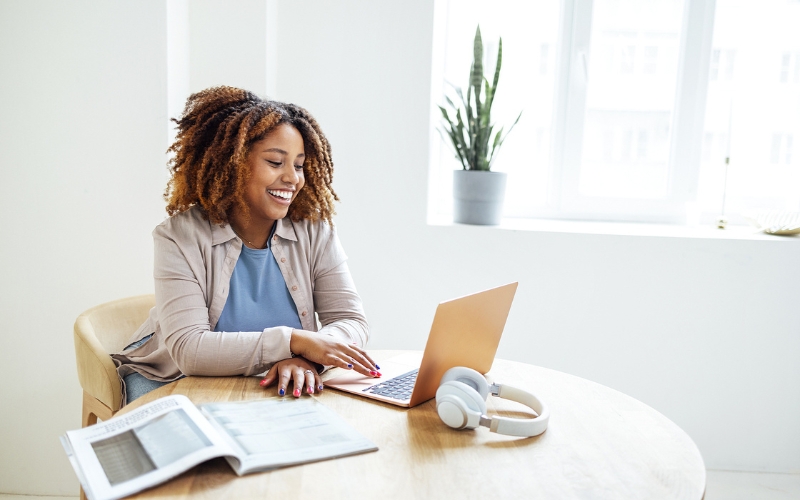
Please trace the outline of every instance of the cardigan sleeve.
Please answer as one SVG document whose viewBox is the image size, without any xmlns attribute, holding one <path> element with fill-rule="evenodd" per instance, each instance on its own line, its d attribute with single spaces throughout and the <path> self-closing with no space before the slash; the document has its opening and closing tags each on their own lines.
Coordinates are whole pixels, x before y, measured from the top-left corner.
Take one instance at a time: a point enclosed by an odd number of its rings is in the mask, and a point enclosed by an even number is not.
<svg viewBox="0 0 800 500">
<path fill-rule="evenodd" d="M 331 335 L 350 344 L 354 342 L 360 347 L 365 347 L 369 339 L 369 330 L 361 299 L 358 294 L 347 264 L 347 257 L 342 247 L 335 230 L 331 228 L 326 239 L 321 246 L 321 252 L 315 256 L 312 272 L 314 280 L 313 293 L 314 306 L 321 325 L 320 333 Z"/>
</svg>

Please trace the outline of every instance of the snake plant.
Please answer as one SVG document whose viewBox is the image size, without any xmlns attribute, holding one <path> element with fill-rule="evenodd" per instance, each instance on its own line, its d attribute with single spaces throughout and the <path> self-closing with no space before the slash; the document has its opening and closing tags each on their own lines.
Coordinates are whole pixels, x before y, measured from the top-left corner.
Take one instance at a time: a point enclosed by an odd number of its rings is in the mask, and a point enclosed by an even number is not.
<svg viewBox="0 0 800 500">
<path fill-rule="evenodd" d="M 502 37 L 500 39 L 492 84 L 483 74 L 483 45 L 479 25 L 476 31 L 473 46 L 473 60 L 470 71 L 469 83 L 465 97 L 461 88 L 453 86 L 460 102 L 457 106 L 450 97 L 444 96 L 451 111 L 439 105 L 443 118 L 442 126 L 439 131 L 443 139 L 445 133 L 454 147 L 456 157 L 461 163 L 464 170 L 489 171 L 499 149 L 507 136 L 520 119 L 521 112 L 504 136 L 502 126 L 495 132 L 491 117 L 491 110 L 498 84 L 502 61 Z"/>
</svg>

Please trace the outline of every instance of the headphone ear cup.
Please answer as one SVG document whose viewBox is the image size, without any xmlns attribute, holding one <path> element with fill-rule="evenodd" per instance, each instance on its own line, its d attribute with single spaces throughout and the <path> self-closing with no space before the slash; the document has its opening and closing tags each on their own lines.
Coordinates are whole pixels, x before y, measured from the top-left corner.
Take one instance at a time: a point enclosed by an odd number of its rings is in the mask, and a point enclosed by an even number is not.
<svg viewBox="0 0 800 500">
<path fill-rule="evenodd" d="M 450 395 L 437 396 L 437 412 L 441 420 L 449 427 L 459 430 L 465 428 L 469 422 L 469 416 L 465 410 L 465 403 L 458 397 Z"/>
<path fill-rule="evenodd" d="M 479 427 L 480 417 L 486 413 L 486 404 L 478 392 L 467 385 L 457 381 L 449 381 L 439 387 L 436 394 L 437 412 L 444 423 L 451 427 L 458 429 L 466 428 L 473 429 Z"/>
<path fill-rule="evenodd" d="M 468 386 L 479 394 L 484 401 L 487 399 L 489 392 L 489 386 L 484 376 L 475 370 L 465 367 L 453 367 L 445 372 L 440 382 L 440 386 L 452 381 L 457 381 Z"/>
</svg>

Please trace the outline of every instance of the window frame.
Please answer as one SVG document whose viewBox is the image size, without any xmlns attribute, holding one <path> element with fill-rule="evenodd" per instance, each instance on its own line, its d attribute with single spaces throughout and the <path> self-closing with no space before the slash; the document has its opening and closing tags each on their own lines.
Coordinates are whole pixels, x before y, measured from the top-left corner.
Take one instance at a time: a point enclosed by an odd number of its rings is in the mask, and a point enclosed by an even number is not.
<svg viewBox="0 0 800 500">
<path fill-rule="evenodd" d="M 668 163 L 668 193 L 665 199 L 639 200 L 582 196 L 578 190 L 582 156 L 583 133 L 586 111 L 586 98 L 590 49 L 593 0 L 563 0 L 559 46 L 560 72 L 557 78 L 558 103 L 554 111 L 551 175 L 553 182 L 549 188 L 553 198 L 547 202 L 552 208 L 545 215 L 551 218 L 637 222 L 686 223 L 686 202 L 692 201 L 697 193 L 698 177 L 701 159 L 704 123 L 713 30 L 715 0 L 684 0 L 676 89 L 670 131 L 670 149 Z"/>
</svg>

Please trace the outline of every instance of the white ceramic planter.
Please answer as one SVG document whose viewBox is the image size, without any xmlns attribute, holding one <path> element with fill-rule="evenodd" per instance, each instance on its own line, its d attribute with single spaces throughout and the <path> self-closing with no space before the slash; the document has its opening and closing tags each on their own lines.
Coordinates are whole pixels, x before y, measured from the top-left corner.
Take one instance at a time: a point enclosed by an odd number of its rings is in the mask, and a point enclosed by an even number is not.
<svg viewBox="0 0 800 500">
<path fill-rule="evenodd" d="M 454 222 L 463 224 L 486 225 L 496 225 L 500 223 L 506 186 L 507 174 L 502 172 L 455 170 L 453 176 Z"/>
</svg>

